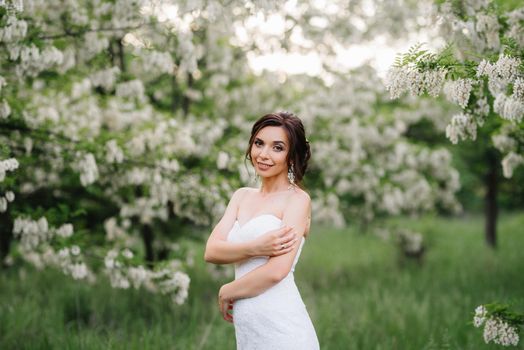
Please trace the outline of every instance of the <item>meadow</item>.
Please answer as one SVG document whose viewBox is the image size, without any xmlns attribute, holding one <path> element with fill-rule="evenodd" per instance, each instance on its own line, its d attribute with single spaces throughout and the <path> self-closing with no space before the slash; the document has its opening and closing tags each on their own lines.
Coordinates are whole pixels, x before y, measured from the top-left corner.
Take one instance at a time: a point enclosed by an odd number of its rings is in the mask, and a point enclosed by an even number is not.
<svg viewBox="0 0 524 350">
<path fill-rule="evenodd" d="M 483 237 L 483 218 L 478 215 L 456 218 L 431 216 L 391 219 L 389 223 L 423 232 L 428 250 L 421 264 L 401 259 L 396 246 L 369 233 L 363 235 L 358 228 L 337 229 L 315 226 L 305 246 L 295 273 L 296 280 L 316 329 L 322 349 L 494 349 L 499 346 L 484 343 L 481 330 L 471 325 L 473 310 L 480 304 L 495 301 L 510 302 L 517 311 L 524 311 L 524 214 L 505 214 L 500 215 L 497 250 L 492 250 L 485 245 Z M 57 271 L 37 271 L 26 265 L 18 265 L 0 272 L 0 349 L 235 349 L 234 326 L 222 320 L 217 309 L 216 296 L 219 286 L 228 279 L 214 280 L 202 259 L 204 242 L 194 243 L 195 263 L 190 271 L 191 283 L 189 300 L 182 306 L 173 305 L 168 298 L 138 290 L 114 290 L 104 278 L 92 285 L 76 282 Z"/>
</svg>

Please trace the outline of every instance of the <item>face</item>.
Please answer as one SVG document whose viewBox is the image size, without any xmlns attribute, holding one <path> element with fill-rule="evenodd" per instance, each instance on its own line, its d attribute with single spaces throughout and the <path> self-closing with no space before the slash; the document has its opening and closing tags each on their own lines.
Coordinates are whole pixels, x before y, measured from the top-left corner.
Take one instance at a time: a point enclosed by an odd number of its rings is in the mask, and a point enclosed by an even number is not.
<svg viewBox="0 0 524 350">
<path fill-rule="evenodd" d="M 253 165 L 257 173 L 262 177 L 268 177 L 277 176 L 282 173 L 287 177 L 288 166 L 286 161 L 289 150 L 289 143 L 288 138 L 283 128 L 278 126 L 266 126 L 259 131 L 255 136 L 250 152 Z"/>
</svg>

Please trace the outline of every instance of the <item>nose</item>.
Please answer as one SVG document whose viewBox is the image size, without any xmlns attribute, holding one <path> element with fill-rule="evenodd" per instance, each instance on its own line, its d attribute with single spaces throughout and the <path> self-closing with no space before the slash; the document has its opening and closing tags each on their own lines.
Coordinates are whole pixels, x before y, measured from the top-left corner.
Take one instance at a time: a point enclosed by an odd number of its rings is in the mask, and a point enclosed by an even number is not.
<svg viewBox="0 0 524 350">
<path fill-rule="evenodd" d="M 264 159 L 268 157 L 268 148 L 269 147 L 265 146 L 260 150 L 259 156 Z"/>
</svg>

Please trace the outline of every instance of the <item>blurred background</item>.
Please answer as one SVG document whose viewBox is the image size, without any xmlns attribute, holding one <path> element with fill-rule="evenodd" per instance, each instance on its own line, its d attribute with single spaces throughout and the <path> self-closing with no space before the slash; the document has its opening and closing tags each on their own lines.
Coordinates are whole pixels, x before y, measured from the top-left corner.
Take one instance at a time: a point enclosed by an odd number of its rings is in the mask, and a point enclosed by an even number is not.
<svg viewBox="0 0 524 350">
<path fill-rule="evenodd" d="M 204 243 L 235 189 L 242 186 L 256 187 L 253 170 L 244 156 L 253 122 L 264 114 L 282 110 L 292 111 L 303 120 L 313 153 L 304 184 L 313 201 L 313 228 L 294 275 L 324 349 L 491 349 L 481 330 L 472 325 L 476 306 L 493 302 L 508 304 L 512 310 L 523 311 L 524 187 L 524 9 L 520 1 L 454 0 L 257 1 L 77 0 L 0 0 L 0 349 L 105 348 L 234 349 L 234 327 L 221 319 L 215 302 L 220 286 L 234 278 L 232 266 L 216 266 L 203 262 Z"/>
</svg>

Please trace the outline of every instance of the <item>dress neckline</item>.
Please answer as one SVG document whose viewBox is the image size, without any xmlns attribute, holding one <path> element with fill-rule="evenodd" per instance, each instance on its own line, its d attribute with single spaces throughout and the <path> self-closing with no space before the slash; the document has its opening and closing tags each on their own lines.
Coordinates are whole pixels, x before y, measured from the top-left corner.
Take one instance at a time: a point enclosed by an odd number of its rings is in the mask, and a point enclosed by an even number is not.
<svg viewBox="0 0 524 350">
<path fill-rule="evenodd" d="M 241 228 L 245 227 L 248 224 L 254 220 L 259 218 L 261 217 L 268 216 L 273 217 L 280 221 L 282 221 L 282 219 L 275 215 L 270 213 L 266 213 L 264 214 L 260 214 L 256 215 L 248 220 L 243 224 L 240 224 L 238 217 L 235 221 L 239 226 Z"/>
</svg>

